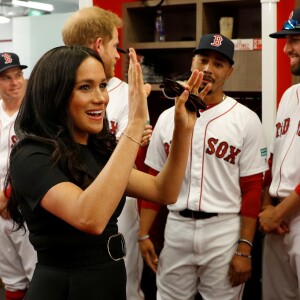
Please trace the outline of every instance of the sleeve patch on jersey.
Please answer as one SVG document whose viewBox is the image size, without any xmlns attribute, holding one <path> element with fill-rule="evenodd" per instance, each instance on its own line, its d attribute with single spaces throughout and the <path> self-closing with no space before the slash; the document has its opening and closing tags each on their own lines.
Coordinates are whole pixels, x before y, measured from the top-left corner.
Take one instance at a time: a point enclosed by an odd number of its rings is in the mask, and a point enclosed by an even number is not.
<svg viewBox="0 0 300 300">
<path fill-rule="evenodd" d="M 267 156 L 267 148 L 263 148 L 259 151 L 261 151 L 261 156 Z"/>
</svg>

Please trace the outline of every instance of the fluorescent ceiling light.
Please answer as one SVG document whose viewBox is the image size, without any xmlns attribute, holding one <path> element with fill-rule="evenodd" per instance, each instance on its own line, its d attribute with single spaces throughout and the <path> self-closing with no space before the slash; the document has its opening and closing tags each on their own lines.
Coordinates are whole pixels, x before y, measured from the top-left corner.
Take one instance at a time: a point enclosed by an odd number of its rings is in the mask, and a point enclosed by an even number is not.
<svg viewBox="0 0 300 300">
<path fill-rule="evenodd" d="M 0 24 L 3 24 L 11 22 L 10 21 L 10 19 L 4 16 L 0 16 Z"/>
<path fill-rule="evenodd" d="M 44 3 L 35 2 L 29 1 L 25 1 L 13 0 L 12 3 L 14 5 L 26 7 L 40 10 L 49 11 L 53 11 L 54 9 L 53 5 Z"/>
</svg>

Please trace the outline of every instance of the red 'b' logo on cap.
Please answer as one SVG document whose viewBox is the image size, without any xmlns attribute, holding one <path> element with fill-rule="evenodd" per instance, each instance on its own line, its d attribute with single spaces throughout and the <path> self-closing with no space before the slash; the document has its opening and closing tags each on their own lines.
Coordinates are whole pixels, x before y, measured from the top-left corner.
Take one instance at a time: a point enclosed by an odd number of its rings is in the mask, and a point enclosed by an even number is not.
<svg viewBox="0 0 300 300">
<path fill-rule="evenodd" d="M 12 59 L 10 54 L 6 53 L 5 53 L 3 54 L 2 55 L 3 59 L 4 57 L 5 62 L 3 63 L 7 64 L 12 63 Z"/>
<path fill-rule="evenodd" d="M 210 44 L 213 46 L 218 47 L 222 45 L 222 43 L 223 39 L 221 35 L 216 35 L 215 34 L 213 43 Z"/>
</svg>

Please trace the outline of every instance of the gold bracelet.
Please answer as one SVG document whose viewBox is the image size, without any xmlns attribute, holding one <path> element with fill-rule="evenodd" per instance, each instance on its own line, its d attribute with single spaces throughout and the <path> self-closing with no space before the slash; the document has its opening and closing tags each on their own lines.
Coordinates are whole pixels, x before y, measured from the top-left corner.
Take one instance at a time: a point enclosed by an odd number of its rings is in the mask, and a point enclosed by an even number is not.
<svg viewBox="0 0 300 300">
<path fill-rule="evenodd" d="M 142 146 L 142 144 L 130 136 L 123 132 L 122 135 L 123 135 L 127 137 L 131 140 L 138 144 L 140 146 Z"/>
</svg>

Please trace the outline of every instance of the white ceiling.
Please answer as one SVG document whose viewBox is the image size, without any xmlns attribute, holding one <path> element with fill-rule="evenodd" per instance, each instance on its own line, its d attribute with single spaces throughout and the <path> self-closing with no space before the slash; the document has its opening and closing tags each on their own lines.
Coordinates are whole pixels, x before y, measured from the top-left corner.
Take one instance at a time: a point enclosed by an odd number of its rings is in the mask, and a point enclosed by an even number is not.
<svg viewBox="0 0 300 300">
<path fill-rule="evenodd" d="M 35 2 L 44 2 L 50 4 L 52 4 L 54 7 L 54 11 L 51 13 L 63 13 L 70 12 L 78 10 L 79 6 L 79 0 L 44 0 Z"/>
<path fill-rule="evenodd" d="M 40 1 L 36 0 L 30 0 L 36 2 L 41 2 L 51 4 L 54 6 L 54 10 L 51 12 L 52 14 L 59 13 L 65 13 L 74 11 L 78 10 L 79 6 L 79 0 L 44 0 Z M 20 7 L 14 6 L 10 6 L 12 0 L 0 0 L 0 14 L 10 17 L 22 16 L 27 15 L 27 8 Z"/>
</svg>

